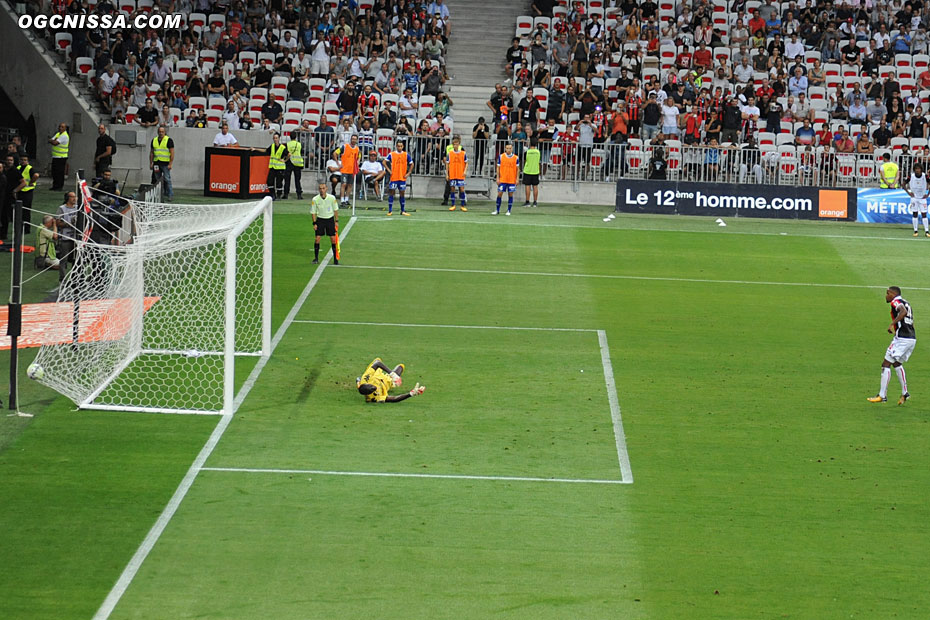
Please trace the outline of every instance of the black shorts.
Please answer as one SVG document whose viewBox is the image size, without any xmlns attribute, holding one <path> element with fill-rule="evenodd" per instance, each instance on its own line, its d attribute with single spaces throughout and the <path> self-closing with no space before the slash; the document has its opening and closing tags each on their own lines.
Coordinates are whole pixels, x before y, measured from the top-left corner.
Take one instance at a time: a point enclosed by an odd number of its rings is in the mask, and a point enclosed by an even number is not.
<svg viewBox="0 0 930 620">
<path fill-rule="evenodd" d="M 523 173 L 523 184 L 526 186 L 539 186 L 539 174 L 533 174 Z"/>
<path fill-rule="evenodd" d="M 336 233 L 335 222 L 335 218 L 330 218 L 326 219 L 322 218 L 317 218 L 316 223 L 315 236 L 334 236 Z"/>
</svg>

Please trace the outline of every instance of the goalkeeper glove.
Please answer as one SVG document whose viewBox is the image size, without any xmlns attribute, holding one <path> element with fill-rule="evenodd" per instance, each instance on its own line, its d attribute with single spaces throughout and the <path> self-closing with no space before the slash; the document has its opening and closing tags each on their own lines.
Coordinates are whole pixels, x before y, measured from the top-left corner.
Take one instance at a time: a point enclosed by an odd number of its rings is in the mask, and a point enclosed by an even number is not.
<svg viewBox="0 0 930 620">
<path fill-rule="evenodd" d="M 400 376 L 396 373 L 392 371 L 389 375 L 392 380 L 394 387 L 398 387 L 402 384 L 402 380 Z"/>
<path fill-rule="evenodd" d="M 425 390 L 425 386 L 421 386 L 418 382 L 415 386 L 409 393 L 411 397 L 422 394 Z"/>
</svg>

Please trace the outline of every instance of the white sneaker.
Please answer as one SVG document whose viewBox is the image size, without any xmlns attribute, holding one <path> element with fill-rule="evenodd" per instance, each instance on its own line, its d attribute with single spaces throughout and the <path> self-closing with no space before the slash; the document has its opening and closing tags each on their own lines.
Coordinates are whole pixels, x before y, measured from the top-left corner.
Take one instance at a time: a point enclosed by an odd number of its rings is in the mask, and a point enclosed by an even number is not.
<svg viewBox="0 0 930 620">
<path fill-rule="evenodd" d="M 492 210 L 491 214 L 494 215 L 498 215 L 499 213 L 498 211 L 494 210 Z"/>
<path fill-rule="evenodd" d="M 512 215 L 511 214 L 510 210 L 509 212 L 508 210 L 505 215 L 508 216 Z"/>
</svg>

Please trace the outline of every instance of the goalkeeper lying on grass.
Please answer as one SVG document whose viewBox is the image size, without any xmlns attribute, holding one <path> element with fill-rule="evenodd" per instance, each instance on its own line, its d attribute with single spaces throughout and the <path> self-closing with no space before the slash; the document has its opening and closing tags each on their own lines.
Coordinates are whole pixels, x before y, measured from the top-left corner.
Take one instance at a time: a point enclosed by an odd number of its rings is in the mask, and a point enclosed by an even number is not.
<svg viewBox="0 0 930 620">
<path fill-rule="evenodd" d="M 357 388 L 360 394 L 364 395 L 367 402 L 398 402 L 423 393 L 425 387 L 418 384 L 409 392 L 395 396 L 388 395 L 392 387 L 401 387 L 402 381 L 401 377 L 405 365 L 400 364 L 392 370 L 381 362 L 381 358 L 375 358 L 373 362 L 368 366 L 361 377 L 357 379 Z"/>
</svg>

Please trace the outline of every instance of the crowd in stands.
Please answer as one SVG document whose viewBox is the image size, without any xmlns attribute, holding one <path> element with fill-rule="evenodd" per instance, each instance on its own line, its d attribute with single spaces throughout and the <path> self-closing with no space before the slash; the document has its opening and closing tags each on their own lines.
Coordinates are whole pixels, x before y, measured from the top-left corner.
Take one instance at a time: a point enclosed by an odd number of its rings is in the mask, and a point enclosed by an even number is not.
<svg viewBox="0 0 930 620">
<path fill-rule="evenodd" d="M 503 56 L 508 80 L 498 85 L 487 103 L 497 139 L 528 137 L 558 143 L 581 154 L 600 147 L 609 154 L 613 145 L 665 144 L 753 147 L 800 160 L 805 153 L 818 160 L 824 151 L 838 155 L 927 150 L 930 59 L 928 55 L 930 4 L 915 0 L 833 2 L 829 0 L 699 0 L 680 2 L 669 0 L 593 0 L 579 1 L 531 0 L 531 13 L 518 19 L 513 43 Z"/>
<path fill-rule="evenodd" d="M 230 129 L 263 129 L 287 134 L 296 129 L 339 131 L 340 119 L 348 118 L 352 129 L 363 134 L 381 129 L 414 134 L 426 124 L 431 135 L 452 131 L 452 101 L 442 90 L 446 81 L 445 54 L 453 20 L 444 1 L 366 0 L 174 0 L 154 3 L 148 0 L 73 0 L 55 5 L 60 12 L 128 13 L 131 17 L 140 12 L 182 13 L 185 26 L 175 30 L 103 30 L 51 32 L 47 36 L 71 60 L 75 73 L 91 75 L 96 99 L 114 124 L 216 127 L 225 122 Z"/>
</svg>

